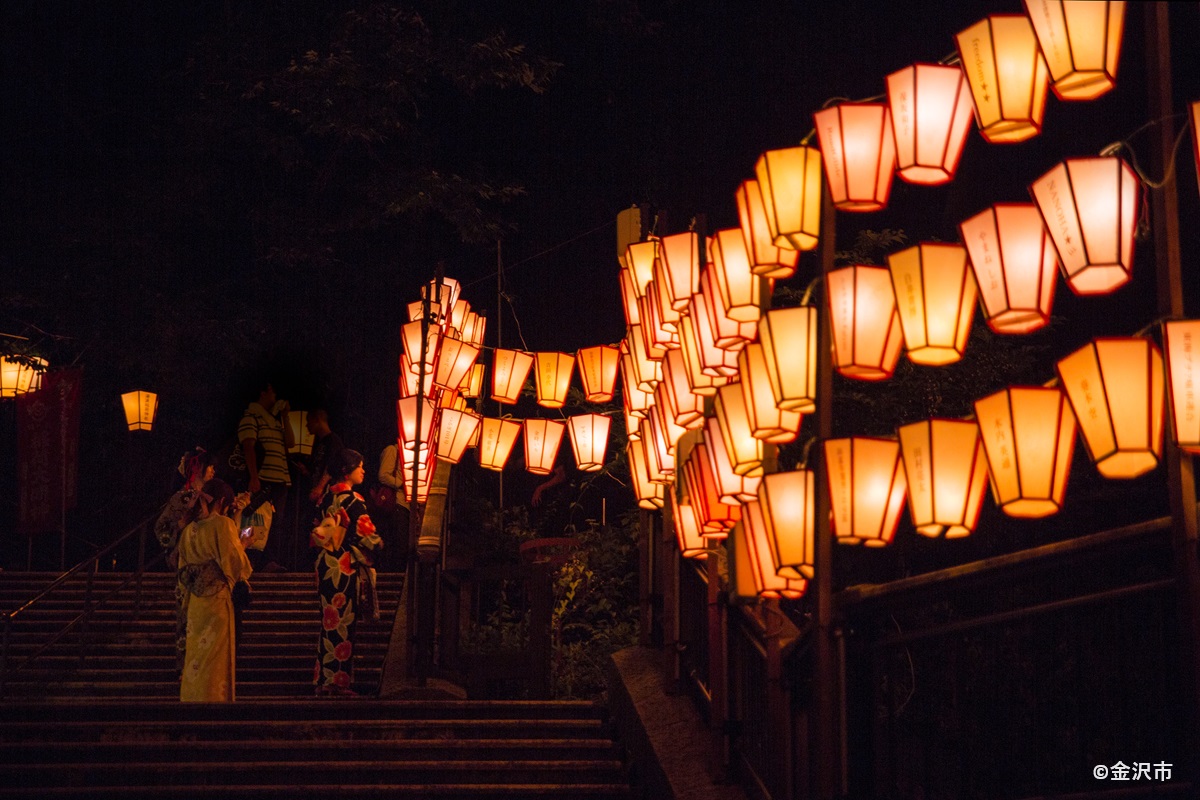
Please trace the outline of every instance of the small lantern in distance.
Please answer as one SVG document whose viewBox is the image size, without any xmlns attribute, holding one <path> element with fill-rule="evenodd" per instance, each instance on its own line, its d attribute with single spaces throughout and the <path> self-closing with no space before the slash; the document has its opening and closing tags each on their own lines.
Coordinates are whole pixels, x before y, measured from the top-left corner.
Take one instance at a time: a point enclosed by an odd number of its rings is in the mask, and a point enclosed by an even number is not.
<svg viewBox="0 0 1200 800">
<path fill-rule="evenodd" d="M 887 76 L 888 99 L 896 144 L 898 173 L 902 179 L 913 184 L 934 185 L 945 183 L 953 178 L 964 147 L 973 113 L 973 107 L 967 80 L 960 66 L 918 63 Z"/>
<path fill-rule="evenodd" d="M 1053 91 L 1062 100 L 1091 100 L 1111 90 L 1115 84 L 1123 27 L 1125 2 L 1108 2 L 1069 0 L 1025 0 L 1025 6 L 1049 70 Z"/>
<path fill-rule="evenodd" d="M 814 118 L 830 192 L 835 208 L 841 211 L 858 212 L 876 211 L 886 207 L 896 166 L 896 152 L 888 105 L 879 103 L 851 103 L 840 104 L 815 113 Z"/>
<path fill-rule="evenodd" d="M 1200 320 L 1177 320 L 1164 322 L 1163 337 L 1166 360 L 1174 440 L 1179 448 L 1193 454 L 1200 455 Z"/>
<path fill-rule="evenodd" d="M 155 392 L 139 390 L 121 394 L 127 426 L 130 431 L 151 431 L 155 420 L 158 406 L 158 398 Z"/>
<path fill-rule="evenodd" d="M 961 62 L 972 92 L 977 123 L 982 136 L 990 143 L 1014 143 L 1024 141 L 1041 132 L 1048 86 L 1048 70 L 1029 19 L 1025 14 L 1001 14 L 987 17 L 957 34 L 956 40 Z"/>
</svg>

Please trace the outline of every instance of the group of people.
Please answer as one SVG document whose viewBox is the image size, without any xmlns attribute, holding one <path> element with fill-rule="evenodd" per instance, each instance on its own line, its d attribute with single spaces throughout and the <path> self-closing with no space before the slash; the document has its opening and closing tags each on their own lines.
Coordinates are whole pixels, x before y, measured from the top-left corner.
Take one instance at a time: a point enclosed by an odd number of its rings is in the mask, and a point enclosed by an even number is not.
<svg viewBox="0 0 1200 800">
<path fill-rule="evenodd" d="M 236 642 L 240 610 L 249 594 L 249 579 L 254 571 L 287 571 L 288 535 L 270 535 L 271 519 L 281 519 L 292 477 L 287 453 L 292 437 L 286 421 L 289 406 L 277 397 L 273 386 L 265 383 L 242 416 L 237 436 L 247 472 L 246 490 L 236 494 L 229 482 L 215 476 L 217 464 L 213 456 L 199 447 L 185 455 L 178 466 L 185 483 L 167 502 L 154 530 L 177 577 L 176 647 L 181 701 L 229 702 L 235 699 Z M 314 560 L 320 624 L 313 681 L 317 697 L 352 695 L 355 636 L 358 620 L 379 614 L 374 589 L 374 565 L 384 545 L 364 496 L 356 490 L 365 480 L 365 462 L 360 452 L 345 447 L 331 430 L 325 411 L 309 411 L 306 423 L 315 440 L 311 458 L 294 466 L 312 479 L 309 499 L 312 520 L 305 533 Z M 378 476 L 383 485 L 395 487 L 391 508 L 379 509 L 377 515 L 393 525 L 406 506 L 394 462 L 386 471 L 386 451 Z"/>
</svg>

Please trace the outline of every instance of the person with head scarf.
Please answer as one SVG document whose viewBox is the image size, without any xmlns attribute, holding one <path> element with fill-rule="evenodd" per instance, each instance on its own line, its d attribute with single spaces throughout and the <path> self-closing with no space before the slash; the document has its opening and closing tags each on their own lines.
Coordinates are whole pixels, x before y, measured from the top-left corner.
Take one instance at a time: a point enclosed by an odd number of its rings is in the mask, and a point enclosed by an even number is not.
<svg viewBox="0 0 1200 800">
<path fill-rule="evenodd" d="M 352 696 L 355 633 L 359 619 L 363 614 L 372 615 L 373 593 L 366 598 L 368 607 L 364 607 L 359 591 L 371 591 L 372 556 L 383 544 L 371 520 L 363 497 L 353 490 L 364 480 L 363 456 L 355 450 L 344 449 L 329 463 L 331 482 L 318 505 L 322 515 L 318 525 L 313 530 L 311 542 L 318 550 L 315 564 L 321 617 L 321 629 L 314 675 L 317 696 Z"/>
</svg>

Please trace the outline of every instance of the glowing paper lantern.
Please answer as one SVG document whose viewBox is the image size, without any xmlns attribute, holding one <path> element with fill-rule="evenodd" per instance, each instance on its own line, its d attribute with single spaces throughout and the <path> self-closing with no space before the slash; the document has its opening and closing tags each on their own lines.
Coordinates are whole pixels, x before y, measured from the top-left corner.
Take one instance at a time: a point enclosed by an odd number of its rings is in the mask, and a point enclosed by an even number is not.
<svg viewBox="0 0 1200 800">
<path fill-rule="evenodd" d="M 705 444 L 711 471 L 716 480 L 719 499 L 726 504 L 737 505 L 757 498 L 757 492 L 762 480 L 762 475 L 739 475 L 734 472 L 722 439 L 718 422 L 715 417 L 706 417 L 697 442 Z"/>
<path fill-rule="evenodd" d="M 755 438 L 774 443 L 793 442 L 800 428 L 801 418 L 800 412 L 781 410 L 776 406 L 769 378 L 763 347 L 758 343 L 750 343 L 739 353 L 740 384 L 751 433 Z"/>
<path fill-rule="evenodd" d="M 669 494 L 672 511 L 672 517 L 677 542 L 681 555 L 686 558 L 707 559 L 707 541 L 701 536 L 695 510 L 690 504 L 677 502 L 675 492 Z"/>
<path fill-rule="evenodd" d="M 890 377 L 895 369 L 903 344 L 900 319 L 888 269 L 861 265 L 829 271 L 826 276 L 827 294 L 833 343 L 834 365 L 842 375 L 862 380 L 882 380 Z"/>
<path fill-rule="evenodd" d="M 702 314 L 694 319 L 702 343 L 706 345 L 710 342 L 717 348 L 734 353 L 754 338 L 756 322 L 740 322 L 727 315 L 721 296 L 716 271 L 711 265 L 701 273 L 701 292 L 694 296 L 699 312 L 692 312 L 689 304 L 689 312 Z M 718 372 L 728 375 L 736 374 L 736 355 L 721 357 L 721 366 L 716 367 Z"/>
<path fill-rule="evenodd" d="M 677 312 L 671 311 L 674 320 L 668 325 L 662 314 L 662 307 L 659 301 L 661 294 L 658 290 L 656 281 L 651 281 L 647 289 L 647 294 L 638 300 L 642 323 L 640 325 L 647 351 L 653 359 L 661 359 L 667 349 L 679 346 L 676 331 L 678 316 Z"/>
<path fill-rule="evenodd" d="M 660 241 L 660 258 L 665 291 L 673 309 L 681 313 L 685 310 L 691 297 L 698 289 L 700 267 L 699 236 L 695 230 L 663 237 Z"/>
<path fill-rule="evenodd" d="M 712 471 L 706 445 L 699 444 L 692 448 L 684 467 L 684 480 L 687 496 L 696 512 L 700 527 L 701 535 L 707 538 L 723 538 L 728 535 L 729 530 L 741 516 L 741 505 L 722 502 L 715 475 Z"/>
<path fill-rule="evenodd" d="M 933 419 L 901 426 L 898 432 L 906 478 L 911 519 L 917 532 L 928 537 L 958 538 L 968 536 L 976 527 L 987 485 L 987 464 L 978 426 L 973 420 Z"/>
<path fill-rule="evenodd" d="M 447 389 L 456 389 L 462 385 L 465 378 L 473 367 L 480 352 L 480 348 L 454 337 L 446 336 L 442 338 L 438 356 L 434 371 L 434 384 Z"/>
<path fill-rule="evenodd" d="M 502 403 L 515 404 L 519 398 L 529 372 L 534 362 L 534 356 L 521 351 L 496 348 L 494 352 L 492 399 Z"/>
<path fill-rule="evenodd" d="M 1057 367 L 1061 385 L 1070 403 L 1088 451 L 1101 474 L 1109 478 L 1132 478 L 1156 468 L 1162 451 L 1164 387 L 1162 353 L 1148 339 L 1137 337 L 1122 338 L 1098 338 L 1058 362 Z"/>
<path fill-rule="evenodd" d="M 649 480 L 648 468 L 644 441 L 631 439 L 627 443 L 627 455 L 630 467 L 631 476 L 639 507 L 644 509 L 653 510 L 662 508 L 665 503 L 665 490 L 662 484 Z"/>
<path fill-rule="evenodd" d="M 1008 514 L 1017 517 L 1041 517 L 1056 513 L 1062 507 L 1074 445 L 1076 421 L 1064 394 L 1057 388 L 1033 387 L 1011 387 L 974 402 L 974 406 L 988 461 L 990 480 L 996 504 Z"/>
<path fill-rule="evenodd" d="M 750 554 L 755 583 L 760 597 L 798 599 L 804 595 L 807 584 L 804 579 L 792 579 L 777 574 L 772 558 L 767 527 L 762 507 L 758 501 L 751 501 L 744 504 L 742 518 L 732 536 L 736 538 L 744 534 Z"/>
<path fill-rule="evenodd" d="M 754 274 L 773 279 L 786 279 L 794 274 L 800 253 L 795 249 L 776 246 L 770 231 L 759 185 L 757 180 L 747 180 L 740 185 L 735 195 L 741 229 L 749 253 L 751 270 Z"/>
<path fill-rule="evenodd" d="M 431 304 L 436 304 L 442 309 L 451 310 L 457 301 L 460 293 L 460 284 L 455 278 L 442 278 L 432 280 L 423 286 L 421 292 L 421 297 L 430 299 Z"/>
<path fill-rule="evenodd" d="M 902 179 L 914 184 L 937 185 L 953 179 L 968 134 L 973 108 L 965 74 L 959 66 L 917 63 L 887 76 L 887 93 L 896 148 L 898 173 Z"/>
<path fill-rule="evenodd" d="M 629 327 L 624 343 L 630 357 L 633 370 L 632 377 L 640 390 L 651 393 L 661 380 L 661 358 L 654 358 L 648 350 L 641 325 Z"/>
<path fill-rule="evenodd" d="M 663 361 L 663 382 L 659 387 L 663 392 L 663 398 L 676 425 L 686 428 L 696 427 L 702 423 L 704 415 L 704 400 L 702 396 L 693 392 L 688 381 L 688 370 L 681 350 L 671 350 Z"/>
<path fill-rule="evenodd" d="M 814 523 L 815 495 L 815 472 L 805 469 L 770 474 L 763 477 L 757 496 L 766 530 L 766 540 L 769 547 L 774 570 L 780 576 L 793 579 L 810 579 L 814 577 L 816 531 Z"/>
<path fill-rule="evenodd" d="M 965 248 L 959 245 L 923 243 L 888 256 L 889 269 L 903 332 L 907 355 L 913 363 L 928 365 L 942 365 L 958 361 L 964 352 L 970 333 L 977 295 L 975 280 L 969 267 Z"/>
<path fill-rule="evenodd" d="M 460 298 L 454 304 L 450 317 L 450 326 L 461 332 L 467 319 L 467 315 L 471 312 L 471 307 L 469 302 Z"/>
<path fill-rule="evenodd" d="M 705 369 L 705 364 L 701 354 L 701 346 L 696 320 L 689 314 L 685 314 L 681 319 L 680 334 L 681 352 L 687 372 L 688 382 L 692 392 L 702 396 L 714 396 L 717 388 L 728 381 L 728 377 L 718 377 L 708 374 Z M 714 347 L 713 351 L 723 360 L 726 352 Z"/>
<path fill-rule="evenodd" d="M 307 455 L 311 453 L 314 436 L 308 430 L 306 423 L 308 412 L 301 410 L 289 410 L 287 417 L 287 423 L 292 433 L 293 446 L 287 450 L 289 454 Z"/>
<path fill-rule="evenodd" d="M 525 419 L 524 424 L 524 444 L 526 468 L 531 474 L 546 475 L 552 473 L 565 428 L 565 423 L 552 420 L 538 419 Z"/>
<path fill-rule="evenodd" d="M 652 394 L 640 388 L 632 355 L 628 350 L 626 342 L 622 342 L 621 369 L 624 406 L 627 412 L 639 418 L 645 418 L 652 403 Z"/>
<path fill-rule="evenodd" d="M 399 440 L 402 448 L 409 451 L 418 450 L 423 454 L 429 446 L 438 411 L 437 406 L 432 400 L 411 396 L 397 400 L 397 413 Z M 420 414 L 420 420 L 416 419 Z"/>
<path fill-rule="evenodd" d="M 1190 123 L 1193 146 L 1194 163 L 1196 168 L 1197 185 L 1200 187 L 1200 100 L 1190 103 Z"/>
<path fill-rule="evenodd" d="M 432 396 L 435 390 L 433 381 L 434 375 L 432 370 L 426 372 L 424 378 L 424 392 L 421 391 L 421 379 L 410 363 L 406 355 L 402 352 L 400 356 L 400 371 L 398 384 L 400 397 L 408 397 L 420 394 L 427 397 Z"/>
<path fill-rule="evenodd" d="M 817 247 L 820 230 L 821 182 L 821 154 L 816 148 L 802 146 L 764 152 L 754 167 L 769 230 L 775 245 L 800 250 L 811 250 Z"/>
<path fill-rule="evenodd" d="M 0 356 L 0 398 L 9 398 L 40 389 L 41 383 L 41 377 L 47 366 L 47 360 L 40 358 L 32 357 L 27 360 L 23 358 Z"/>
<path fill-rule="evenodd" d="M 502 471 L 521 431 L 522 425 L 518 422 L 507 419 L 482 417 L 477 448 L 480 466 L 495 471 Z"/>
<path fill-rule="evenodd" d="M 1164 346 L 1166 357 L 1174 440 L 1181 449 L 1193 453 L 1200 454 L 1200 320 L 1165 321 L 1163 328 Z"/>
<path fill-rule="evenodd" d="M 888 106 L 880 103 L 842 103 L 813 114 L 828 183 L 835 208 L 841 211 L 860 212 L 876 211 L 886 207 L 896 165 L 896 151 Z"/>
<path fill-rule="evenodd" d="M 483 418 L 474 412 L 452 409 L 442 409 L 437 444 L 437 458 L 453 464 L 457 464 L 478 433 Z"/>
<path fill-rule="evenodd" d="M 1025 5 L 1047 65 L 1055 94 L 1062 100 L 1091 100 L 1107 92 L 1114 87 L 1122 36 L 1125 3 L 1072 0 L 1025 0 Z"/>
<path fill-rule="evenodd" d="M 1133 265 L 1133 241 L 1137 223 L 1139 182 L 1132 169 L 1117 156 L 1068 159 L 1048 172 L 1032 184 L 1030 191 L 1052 236 L 1064 275 L 1073 291 L 1078 294 L 1108 293 L 1129 281 Z"/>
<path fill-rule="evenodd" d="M 620 349 L 610 344 L 579 349 L 576 358 L 585 399 L 589 402 L 600 403 L 610 402 L 613 398 L 616 376 L 620 361 Z"/>
<path fill-rule="evenodd" d="M 599 414 L 582 414 L 569 417 L 566 424 L 577 467 L 580 471 L 593 472 L 602 470 L 605 460 L 611 420 L 608 416 Z"/>
<path fill-rule="evenodd" d="M 794 308 L 774 309 L 765 312 L 757 326 L 758 338 L 762 346 L 772 393 L 778 407 L 785 410 L 812 413 L 815 409 L 817 361 L 818 313 L 816 308 L 803 306 Z"/>
<path fill-rule="evenodd" d="M 635 205 L 618 213 L 616 219 L 616 247 L 617 257 L 623 268 L 627 268 L 627 251 L 629 245 L 642 239 L 643 231 L 641 208 Z"/>
<path fill-rule="evenodd" d="M 714 415 L 718 422 L 721 437 L 733 471 L 739 475 L 761 475 L 764 446 L 762 441 L 753 437 L 751 430 L 748 412 L 740 385 L 735 382 L 722 387 L 718 390 L 714 404 Z"/>
<path fill-rule="evenodd" d="M 465 341 L 467 341 L 477 346 L 482 346 L 484 341 L 484 336 L 486 328 L 486 318 L 481 314 L 472 311 L 467 313 L 466 318 L 460 330 L 460 337 Z"/>
<path fill-rule="evenodd" d="M 1011 143 L 1023 141 L 1041 132 L 1048 82 L 1048 72 L 1029 18 L 1024 15 L 992 15 L 955 35 L 962 66 L 969 82 L 974 102 L 976 120 L 982 136 L 991 143 Z"/>
<path fill-rule="evenodd" d="M 402 328 L 402 334 L 404 353 L 408 360 L 410 370 L 418 374 L 423 371 L 426 375 L 433 374 L 441 337 L 440 329 L 435 325 L 426 325 L 420 321 L 406 323 Z M 422 327 L 426 327 L 426 345 L 422 353 Z M 422 354 L 425 359 L 423 370 L 421 364 Z"/>
<path fill-rule="evenodd" d="M 994 332 L 1015 334 L 1031 332 L 1048 323 L 1054 295 L 1057 257 L 1041 215 L 1033 204 L 998 203 L 960 224 L 960 233 L 968 252 L 987 324 Z"/>
<path fill-rule="evenodd" d="M 537 401 L 539 405 L 550 408 L 560 408 L 565 404 L 570 384 L 570 380 L 574 365 L 574 356 L 565 353 L 547 352 L 538 352 L 536 356 L 536 373 Z"/>
<path fill-rule="evenodd" d="M 485 365 L 480 363 L 474 363 L 469 371 L 464 377 L 460 387 L 460 391 L 464 397 L 474 398 L 478 397 L 482 394 L 485 375 Z"/>
<path fill-rule="evenodd" d="M 627 260 L 636 296 L 640 298 L 646 293 L 646 288 L 653 278 L 654 264 L 658 256 L 658 239 L 652 238 L 645 241 L 630 244 L 627 253 Z"/>
<path fill-rule="evenodd" d="M 735 322 L 756 323 L 761 313 L 761 304 L 765 287 L 765 280 L 752 272 L 749 252 L 740 227 L 716 231 L 710 269 L 720 300 L 724 315 Z"/>
<path fill-rule="evenodd" d="M 634 287 L 632 274 L 629 269 L 621 269 L 619 273 L 619 280 L 622 298 L 622 306 L 627 326 L 640 324 L 641 316 L 638 301 L 639 297 Z"/>
<path fill-rule="evenodd" d="M 900 461 L 900 443 L 892 439 L 865 437 L 826 440 L 824 444 L 825 460 L 829 484 L 833 530 L 839 542 L 877 547 L 887 546 L 893 539 L 906 496 L 906 480 Z"/>
<path fill-rule="evenodd" d="M 129 431 L 151 430 L 157 414 L 158 400 L 156 393 L 148 391 L 136 390 L 121 395 L 126 420 Z"/>
</svg>

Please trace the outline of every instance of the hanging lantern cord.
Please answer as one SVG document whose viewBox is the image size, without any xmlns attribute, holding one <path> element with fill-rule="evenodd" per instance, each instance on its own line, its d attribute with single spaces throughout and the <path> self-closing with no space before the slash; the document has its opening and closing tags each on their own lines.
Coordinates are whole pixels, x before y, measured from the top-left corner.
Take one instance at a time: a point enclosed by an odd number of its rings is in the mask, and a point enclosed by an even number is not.
<svg viewBox="0 0 1200 800">
<path fill-rule="evenodd" d="M 1149 188 L 1161 189 L 1173 179 L 1177 158 L 1182 143 L 1191 127 L 1190 120 L 1186 122 L 1178 133 L 1170 154 L 1162 179 L 1158 181 L 1154 181 L 1143 171 L 1138 162 L 1136 153 L 1130 144 L 1133 137 L 1152 126 L 1159 125 L 1166 121 L 1182 117 L 1187 118 L 1187 114 L 1176 114 L 1147 122 L 1131 133 L 1124 139 L 1113 143 L 1107 146 L 1100 151 L 1099 155 L 1104 156 L 1116 155 L 1123 150 L 1128 153 L 1132 167 L 1144 185 Z"/>
</svg>

